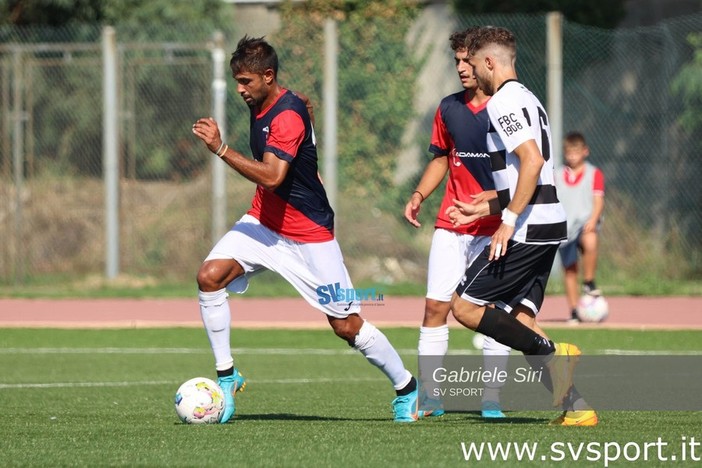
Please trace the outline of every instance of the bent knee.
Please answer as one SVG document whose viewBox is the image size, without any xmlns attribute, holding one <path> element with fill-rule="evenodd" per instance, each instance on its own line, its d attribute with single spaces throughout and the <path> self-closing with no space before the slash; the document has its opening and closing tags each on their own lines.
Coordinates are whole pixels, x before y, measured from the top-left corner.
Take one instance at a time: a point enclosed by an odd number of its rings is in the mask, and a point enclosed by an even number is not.
<svg viewBox="0 0 702 468">
<path fill-rule="evenodd" d="M 354 346 L 355 339 L 364 321 L 356 314 L 352 314 L 345 318 L 335 318 L 329 317 L 329 322 L 336 336 L 348 342 L 350 346 Z"/>
<path fill-rule="evenodd" d="M 445 325 L 451 308 L 451 302 L 445 302 L 432 299 L 426 299 L 425 304 L 425 311 L 423 323 L 423 326 L 429 327 L 433 327 Z"/>
<path fill-rule="evenodd" d="M 218 281 L 218 270 L 211 262 L 207 261 L 200 266 L 197 275 L 197 280 L 198 286 L 200 290 L 205 291 L 211 290 Z"/>
<path fill-rule="evenodd" d="M 451 302 L 451 311 L 454 318 L 460 323 L 473 330 L 477 328 L 482 317 L 481 310 L 482 312 L 483 307 L 469 302 L 456 295 L 455 294 Z"/>
<path fill-rule="evenodd" d="M 197 280 L 198 286 L 201 291 L 215 291 L 223 288 L 232 281 L 243 273 L 243 270 L 236 260 L 221 259 L 204 261 L 197 273 Z"/>
</svg>

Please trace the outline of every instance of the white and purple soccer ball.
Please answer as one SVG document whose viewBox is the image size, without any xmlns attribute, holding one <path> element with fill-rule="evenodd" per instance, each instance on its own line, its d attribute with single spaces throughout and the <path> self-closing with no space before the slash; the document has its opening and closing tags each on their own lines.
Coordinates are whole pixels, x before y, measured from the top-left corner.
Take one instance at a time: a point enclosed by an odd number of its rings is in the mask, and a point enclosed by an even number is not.
<svg viewBox="0 0 702 468">
<path fill-rule="evenodd" d="M 578 319 L 582 322 L 592 323 L 596 323 L 604 321 L 608 317 L 609 309 L 606 299 L 602 296 L 593 296 L 585 294 L 579 300 L 576 311 Z"/>
<path fill-rule="evenodd" d="M 224 409 L 224 393 L 217 383 L 210 379 L 203 377 L 196 377 L 185 382 L 179 387 L 175 395 L 175 409 L 178 416 L 182 422 L 189 424 L 213 424 L 219 422 Z"/>
</svg>

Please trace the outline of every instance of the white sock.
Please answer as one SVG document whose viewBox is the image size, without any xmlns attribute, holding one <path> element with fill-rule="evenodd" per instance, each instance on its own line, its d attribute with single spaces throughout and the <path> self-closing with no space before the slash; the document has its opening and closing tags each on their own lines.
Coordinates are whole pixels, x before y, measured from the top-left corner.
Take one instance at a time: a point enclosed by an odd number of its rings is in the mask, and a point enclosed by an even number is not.
<svg viewBox="0 0 702 468">
<path fill-rule="evenodd" d="M 365 320 L 363 324 L 355 338 L 354 347 L 360 351 L 370 363 L 379 368 L 391 381 L 395 390 L 399 390 L 405 387 L 412 380 L 412 375 L 405 367 L 399 355 L 384 334 L 374 326 Z"/>
<path fill-rule="evenodd" d="M 229 305 L 227 300 L 228 296 L 225 288 L 214 292 L 207 292 L 199 291 L 198 295 L 202 320 L 214 354 L 216 370 L 220 371 L 228 369 L 232 367 L 234 361 L 231 353 L 230 340 L 230 331 L 231 315 Z"/>
<path fill-rule="evenodd" d="M 484 363 L 483 368 L 492 372 L 495 368 L 497 372 L 506 372 L 508 359 L 511 348 L 503 344 L 498 342 L 489 336 L 485 336 L 483 343 L 483 351 Z M 500 382 L 497 378 L 485 383 L 485 386 L 482 397 L 483 402 L 489 401 L 500 402 L 500 391 L 502 386 L 504 386 L 504 382 Z"/>
<path fill-rule="evenodd" d="M 434 400 L 439 398 L 438 386 L 432 376 L 435 370 L 443 365 L 443 357 L 447 354 L 449 339 L 449 329 L 448 325 L 443 325 L 438 327 L 420 327 L 420 331 L 418 345 L 418 353 L 419 357 L 418 364 L 419 375 L 423 393 Z"/>
<path fill-rule="evenodd" d="M 447 355 L 449 339 L 449 329 L 448 325 L 443 325 L 438 327 L 420 327 L 420 332 L 418 346 L 418 354 L 421 356 L 442 356 Z"/>
</svg>

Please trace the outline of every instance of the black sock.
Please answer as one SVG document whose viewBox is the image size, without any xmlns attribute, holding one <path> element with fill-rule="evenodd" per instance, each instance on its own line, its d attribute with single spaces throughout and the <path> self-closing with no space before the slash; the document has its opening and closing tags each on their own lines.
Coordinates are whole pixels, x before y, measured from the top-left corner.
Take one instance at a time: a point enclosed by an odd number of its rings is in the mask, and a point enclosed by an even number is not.
<svg viewBox="0 0 702 468">
<path fill-rule="evenodd" d="M 234 368 L 232 367 L 224 371 L 217 370 L 217 376 L 220 377 L 224 377 L 233 375 L 234 371 Z"/>
<path fill-rule="evenodd" d="M 551 394 L 553 391 L 553 386 L 551 377 L 550 373 L 546 368 L 546 364 L 549 359 L 548 357 L 540 355 L 525 355 L 524 357 L 529 364 L 532 370 L 537 371 L 541 370 L 542 372 L 540 381 Z"/>
<path fill-rule="evenodd" d="M 475 331 L 491 337 L 503 344 L 528 355 L 547 355 L 556 351 L 553 342 L 541 336 L 520 322 L 513 316 L 505 311 L 489 308 L 487 308 L 478 326 Z"/>
<path fill-rule="evenodd" d="M 406 386 L 399 390 L 396 390 L 396 395 L 399 396 L 403 396 L 408 394 L 414 391 L 417 387 L 417 382 L 416 380 L 413 376 L 410 381 Z"/>
<path fill-rule="evenodd" d="M 585 286 L 591 290 L 593 290 L 597 289 L 595 284 L 594 280 L 590 280 L 592 281 L 586 281 L 583 283 L 584 285 Z"/>
<path fill-rule="evenodd" d="M 577 313 L 577 309 L 572 309 L 571 312 L 571 318 L 577 319 L 578 318 Z"/>
</svg>

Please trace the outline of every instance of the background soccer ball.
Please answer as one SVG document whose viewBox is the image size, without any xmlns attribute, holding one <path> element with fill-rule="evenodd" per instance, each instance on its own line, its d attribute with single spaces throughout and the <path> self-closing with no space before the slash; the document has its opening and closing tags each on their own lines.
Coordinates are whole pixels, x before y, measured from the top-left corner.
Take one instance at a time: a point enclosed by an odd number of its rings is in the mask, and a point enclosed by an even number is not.
<svg viewBox="0 0 702 468">
<path fill-rule="evenodd" d="M 175 409 L 178 416 L 184 423 L 193 424 L 206 424 L 219 422 L 224 408 L 224 395 L 222 389 L 212 380 L 202 377 L 196 377 L 185 382 L 179 387 L 175 395 Z"/>
<path fill-rule="evenodd" d="M 585 294 L 581 297 L 578 303 L 577 310 L 577 316 L 581 322 L 602 322 L 607 318 L 609 310 L 607 300 L 602 296 L 593 296 Z"/>
</svg>

